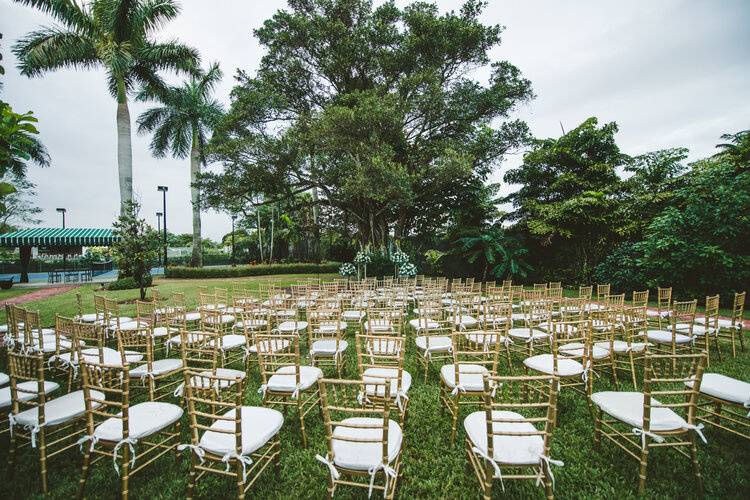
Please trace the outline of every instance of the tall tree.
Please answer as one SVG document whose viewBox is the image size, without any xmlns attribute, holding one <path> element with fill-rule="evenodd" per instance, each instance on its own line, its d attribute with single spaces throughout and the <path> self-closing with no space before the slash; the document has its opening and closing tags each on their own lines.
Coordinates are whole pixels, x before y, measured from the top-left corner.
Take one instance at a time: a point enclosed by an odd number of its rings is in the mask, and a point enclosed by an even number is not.
<svg viewBox="0 0 750 500">
<path fill-rule="evenodd" d="M 504 177 L 505 182 L 521 185 L 520 189 L 506 198 L 516 208 L 508 217 L 527 228 L 530 233 L 547 244 L 558 242 L 564 249 L 560 253 L 568 253 L 575 278 L 585 282 L 590 279 L 593 268 L 604 255 L 612 238 L 617 235 L 619 224 L 616 210 L 621 182 L 616 170 L 629 159 L 620 152 L 615 140 L 616 123 L 606 123 L 599 128 L 597 118 L 589 118 L 580 125 L 557 139 L 551 138 L 534 141 L 532 150 L 526 154 L 522 165 L 507 172 Z M 564 250 L 572 248 L 572 255 Z"/>
<path fill-rule="evenodd" d="M 91 69 L 101 67 L 106 71 L 108 90 L 117 102 L 117 155 L 121 208 L 121 213 L 125 210 L 127 202 L 132 200 L 132 164 L 131 131 L 128 96 L 139 85 L 164 87 L 156 71 L 163 70 L 190 72 L 194 70 L 199 59 L 197 51 L 176 41 L 156 42 L 154 36 L 161 26 L 178 15 L 179 7 L 175 0 L 92 0 L 81 4 L 71 0 L 14 0 L 19 3 L 33 7 L 52 17 L 59 25 L 42 27 L 26 35 L 16 43 L 13 50 L 19 60 L 19 68 L 24 76 L 35 77 L 60 68 Z"/>
<path fill-rule="evenodd" d="M 168 153 L 177 158 L 183 159 L 189 156 L 190 160 L 191 193 L 192 211 L 193 235 L 191 266 L 202 267 L 200 196 L 200 191 L 197 183 L 201 168 L 206 160 L 204 153 L 208 137 L 220 119 L 223 113 L 222 105 L 213 97 L 213 90 L 222 77 L 218 63 L 214 63 L 207 71 L 198 73 L 180 86 L 170 86 L 163 89 L 145 89 L 137 96 L 141 100 L 158 100 L 161 105 L 150 109 L 141 114 L 137 121 L 139 133 L 154 132 L 150 147 L 153 154 L 158 158 L 163 158 Z"/>
<path fill-rule="evenodd" d="M 225 167 L 224 173 L 204 176 L 207 189 L 222 193 L 222 199 L 264 199 L 269 203 L 296 193 L 317 190 L 315 206 L 332 208 L 353 226 L 360 243 L 385 248 L 390 237 L 400 239 L 411 236 L 416 219 L 435 222 L 430 229 L 445 221 L 444 213 L 467 184 L 484 181 L 504 154 L 521 143 L 527 135 L 526 123 L 508 118 L 516 106 L 532 97 L 530 83 L 508 61 L 492 61 L 488 53 L 500 44 L 501 26 L 481 24 L 480 18 L 485 2 L 469 0 L 457 11 L 440 13 L 435 5 L 419 1 L 400 9 L 391 1 L 374 8 L 369 0 L 290 0 L 288 10 L 280 10 L 255 33 L 267 51 L 254 78 L 240 71 L 227 118 L 212 140 L 212 151 Z M 482 82 L 469 77 L 476 68 L 488 69 L 488 77 Z"/>
</svg>

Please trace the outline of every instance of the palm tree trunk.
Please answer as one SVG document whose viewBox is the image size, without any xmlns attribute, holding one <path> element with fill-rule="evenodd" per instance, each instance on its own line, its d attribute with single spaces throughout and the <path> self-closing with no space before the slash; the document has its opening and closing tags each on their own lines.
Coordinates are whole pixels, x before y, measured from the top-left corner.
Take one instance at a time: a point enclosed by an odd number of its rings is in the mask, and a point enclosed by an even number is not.
<svg viewBox="0 0 750 500">
<path fill-rule="evenodd" d="M 201 153 L 198 144 L 197 135 L 194 132 L 190 159 L 191 187 L 192 217 L 193 234 L 192 241 L 192 251 L 191 266 L 196 267 L 202 267 L 202 248 L 201 225 L 200 202 L 200 193 L 196 184 L 198 179 L 198 175 L 200 172 Z"/>
<path fill-rule="evenodd" d="M 274 207 L 275 206 L 271 205 L 271 220 L 270 233 L 269 256 L 269 264 L 273 263 L 273 258 L 274 236 Z"/>
<path fill-rule="evenodd" d="M 262 236 L 261 225 L 260 208 L 256 209 L 257 221 L 258 246 L 259 246 L 260 260 L 261 264 L 263 261 L 263 241 Z"/>
<path fill-rule="evenodd" d="M 125 212 L 126 203 L 132 201 L 132 151 L 130 118 L 124 82 L 118 82 L 117 111 L 116 115 L 117 129 L 117 150 L 118 172 L 121 206 L 120 210 L 122 214 Z"/>
</svg>

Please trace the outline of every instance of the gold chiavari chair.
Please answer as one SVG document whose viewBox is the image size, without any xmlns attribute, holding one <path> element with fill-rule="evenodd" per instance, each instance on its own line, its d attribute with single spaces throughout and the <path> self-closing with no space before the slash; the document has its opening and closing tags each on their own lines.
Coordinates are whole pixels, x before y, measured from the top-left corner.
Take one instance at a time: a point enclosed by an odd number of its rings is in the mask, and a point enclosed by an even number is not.
<svg viewBox="0 0 750 500">
<path fill-rule="evenodd" d="M 633 291 L 632 296 L 631 306 L 636 307 L 647 307 L 649 298 L 650 290 L 645 290 L 643 291 Z"/>
<path fill-rule="evenodd" d="M 696 420 L 707 426 L 711 426 L 739 437 L 750 440 L 750 419 L 747 415 L 750 404 L 750 383 L 720 374 L 714 373 L 704 373 L 699 389 L 700 393 L 696 411 Z M 692 387 L 692 381 L 684 382 L 688 387 Z"/>
<path fill-rule="evenodd" d="M 274 322 L 273 330 L 285 335 L 288 334 L 300 335 L 308 328 L 309 322 L 300 319 L 300 312 L 293 299 L 286 297 L 281 299 L 275 298 L 273 300 L 274 305 L 271 310 L 271 317 Z"/>
<path fill-rule="evenodd" d="M 76 292 L 76 298 L 77 314 L 74 319 L 77 321 L 86 322 L 94 322 L 101 319 L 96 313 L 85 313 L 84 310 L 82 295 L 80 292 Z"/>
<path fill-rule="evenodd" d="M 92 362 L 84 358 L 81 362 L 84 396 L 86 407 L 86 434 L 79 442 L 84 452 L 82 471 L 79 483 L 78 498 L 83 498 L 90 469 L 99 458 L 111 457 L 120 476 L 121 484 L 121 498 L 129 498 L 129 484 L 132 477 L 164 455 L 175 453 L 180 434 L 180 420 L 183 414 L 182 408 L 171 403 L 148 401 L 130 405 L 130 379 L 127 373 L 130 365 L 114 366 Z M 98 458 L 92 461 L 92 455 Z"/>
<path fill-rule="evenodd" d="M 591 320 L 553 323 L 549 337 L 550 352 L 527 357 L 523 362 L 526 373 L 539 373 L 559 378 L 559 389 L 570 388 L 586 394 L 592 380 L 592 331 Z"/>
<path fill-rule="evenodd" d="M 452 361 L 452 335 L 454 331 L 454 325 L 452 321 L 448 319 L 432 319 L 428 317 L 418 318 L 425 323 L 426 328 L 421 328 L 417 332 L 415 339 L 415 343 L 418 353 L 416 357 L 417 361 L 422 367 L 424 371 L 424 381 L 426 382 L 428 377 L 430 364 L 435 363 L 440 366 L 451 361 Z"/>
<path fill-rule="evenodd" d="M 190 444 L 178 445 L 177 450 L 191 450 L 191 463 L 186 497 L 192 500 L 197 481 L 205 475 L 212 474 L 233 479 L 236 485 L 238 499 L 244 499 L 247 492 L 269 466 L 274 464 L 276 476 L 280 473 L 280 459 L 281 449 L 279 432 L 283 424 L 283 415 L 274 409 L 244 405 L 243 378 L 232 378 L 187 370 L 184 374 L 185 393 L 190 433 Z M 222 397 L 218 398 L 214 387 L 228 387 Z"/>
<path fill-rule="evenodd" d="M 552 290 L 555 289 L 562 289 L 562 282 L 549 282 L 548 285 L 548 289 Z"/>
<path fill-rule="evenodd" d="M 746 291 L 739 293 L 735 293 L 734 296 L 731 319 L 719 319 L 718 324 L 719 328 L 718 335 L 720 343 L 726 342 L 731 344 L 732 354 L 732 358 L 736 357 L 736 341 L 739 340 L 741 349 L 744 353 L 744 335 L 743 331 L 744 325 L 744 309 L 746 298 Z"/>
<path fill-rule="evenodd" d="M 655 448 L 671 448 L 690 459 L 697 484 L 697 496 L 703 496 L 703 485 L 697 455 L 696 434 L 705 441 L 702 431 L 703 425 L 696 422 L 696 408 L 705 362 L 705 354 L 674 354 L 660 355 L 649 353 L 644 358 L 643 392 L 606 391 L 593 393 L 590 398 L 594 406 L 595 447 L 599 447 L 602 437 L 608 439 L 640 463 L 638 491 L 641 496 L 645 491 L 649 453 Z"/>
<path fill-rule="evenodd" d="M 183 368 L 183 360 L 179 358 L 168 358 L 156 359 L 155 354 L 156 347 L 152 329 L 147 325 L 138 329 L 120 330 L 117 335 L 118 348 L 123 359 L 127 360 L 128 353 L 141 353 L 144 363 L 130 368 L 128 373 L 131 381 L 139 381 L 147 393 L 149 401 L 157 401 L 172 395 L 175 388 L 180 384 Z"/>
<path fill-rule="evenodd" d="M 345 353 L 349 343 L 342 338 L 348 325 L 341 318 L 340 309 L 326 309 L 318 307 L 314 309 L 308 309 L 307 318 L 309 323 L 308 328 L 309 355 L 312 366 L 333 366 L 340 378 L 345 364 Z"/>
<path fill-rule="evenodd" d="M 69 352 L 72 347 L 72 343 L 70 339 L 63 336 L 62 332 L 52 329 L 42 328 L 39 311 L 35 311 L 23 310 L 24 323 L 22 341 L 23 349 L 27 351 L 32 351 L 42 353 L 46 360 L 55 357 L 58 353 Z"/>
<path fill-rule="evenodd" d="M 69 364 L 60 363 L 61 356 L 66 355 L 76 350 L 74 346 L 78 341 L 76 335 L 76 323 L 73 319 L 64 317 L 56 314 L 55 323 L 56 340 L 55 351 L 48 361 L 57 373 L 61 372 L 67 375 L 69 380 L 68 387 L 68 391 L 71 391 L 72 379 L 72 371 Z M 67 344 L 60 342 L 63 338 L 68 340 Z"/>
<path fill-rule="evenodd" d="M 611 284 L 597 284 L 596 289 L 596 300 L 598 303 L 602 303 L 606 301 L 606 297 L 611 294 Z"/>
<path fill-rule="evenodd" d="M 578 298 L 585 298 L 587 302 L 591 301 L 593 292 L 593 286 L 579 286 Z"/>
<path fill-rule="evenodd" d="M 718 339 L 719 319 L 720 295 L 706 296 L 705 309 L 703 315 L 692 327 L 692 332 L 700 346 L 707 353 L 706 367 L 710 366 L 710 346 L 712 340 L 720 361 L 721 361 L 721 352 Z M 677 324 L 677 330 L 685 330 L 687 325 Z"/>
<path fill-rule="evenodd" d="M 405 339 L 401 337 L 357 334 L 356 339 L 357 363 L 360 377 L 364 382 L 390 383 L 390 397 L 393 398 L 401 416 L 401 425 L 403 426 L 406 418 L 408 407 L 408 392 L 412 382 L 411 374 L 403 369 Z M 376 387 L 367 385 L 365 393 L 368 399 L 373 400 L 378 404 L 383 404 L 384 394 L 376 392 Z"/>
<path fill-rule="evenodd" d="M 658 329 L 662 329 L 663 322 L 669 319 L 672 301 L 672 287 L 657 287 L 657 310 L 649 309 L 647 313 L 652 322 L 656 324 Z"/>
<path fill-rule="evenodd" d="M 550 446 L 555 423 L 558 384 L 556 377 L 542 376 L 496 376 L 484 375 L 483 410 L 471 413 L 464 421 L 466 436 L 466 451 L 469 463 L 478 479 L 484 500 L 492 499 L 492 487 L 495 479 L 499 479 L 504 492 L 504 480 L 535 480 L 537 485 L 543 484 L 547 498 L 552 500 L 554 479 L 551 465 L 562 466 L 562 462 L 550 458 Z"/>
<path fill-rule="evenodd" d="M 692 351 L 695 339 L 693 333 L 693 328 L 695 319 L 697 299 L 686 301 L 676 301 L 672 303 L 672 308 L 669 312 L 667 329 L 647 329 L 646 334 L 648 341 L 654 344 L 654 349 L 661 352 L 665 352 L 675 354 L 679 352 Z"/>
<path fill-rule="evenodd" d="M 399 476 L 403 443 L 403 430 L 396 421 L 390 418 L 391 406 L 390 384 L 347 380 L 322 379 L 319 384 L 322 401 L 322 410 L 327 439 L 327 456 L 316 455 L 316 459 L 327 466 L 330 475 L 328 497 L 332 499 L 338 486 L 350 486 L 368 489 L 368 496 L 372 495 L 373 490 L 382 491 L 384 498 L 393 500 Z M 368 385 L 374 393 L 383 394 L 383 405 L 362 405 Z"/>
<path fill-rule="evenodd" d="M 253 305 L 247 303 L 245 307 L 244 311 L 238 314 L 238 320 L 233 325 L 232 330 L 238 333 L 240 332 L 245 338 L 246 345 L 249 346 L 245 354 L 246 358 L 246 366 L 249 368 L 252 362 L 253 358 L 257 356 L 257 347 L 254 337 L 255 333 L 270 333 L 271 325 L 270 310 L 257 304 Z"/>
<path fill-rule="evenodd" d="M 541 348 L 548 347 L 550 335 L 546 328 L 549 324 L 551 320 L 551 314 L 549 302 L 543 299 L 537 299 L 525 298 L 522 302 L 522 313 L 520 313 L 521 319 L 523 326 L 519 327 L 514 326 L 508 330 L 508 335 L 511 340 L 510 348 L 524 357 L 530 356 Z M 518 313 L 514 313 L 512 316 L 515 322 Z"/>
<path fill-rule="evenodd" d="M 220 341 L 217 333 L 203 330 L 191 331 L 181 330 L 181 336 L 180 349 L 183 371 L 197 372 L 201 375 L 208 375 L 220 377 L 227 383 L 211 387 L 220 396 L 223 391 L 232 386 L 234 380 L 239 379 L 244 380 L 247 373 L 243 370 L 234 369 L 219 366 L 220 351 L 219 349 Z M 182 382 L 174 392 L 174 397 L 184 397 L 185 386 Z M 203 378 L 189 379 L 199 388 Z"/>
<path fill-rule="evenodd" d="M 541 290 L 546 291 L 548 287 L 547 283 L 534 283 L 533 285 L 533 289 L 536 290 Z"/>
<path fill-rule="evenodd" d="M 482 400 L 484 387 L 482 375 L 489 374 L 496 375 L 497 371 L 501 342 L 492 343 L 490 334 L 484 336 L 485 343 L 470 342 L 464 332 L 454 332 L 452 339 L 452 363 L 443 365 L 440 370 L 440 395 L 441 405 L 450 413 L 452 421 L 451 443 L 455 442 L 458 419 L 461 406 L 475 405 Z"/>
<path fill-rule="evenodd" d="M 93 297 L 96 320 L 100 325 L 105 325 L 109 326 L 110 321 L 107 310 L 105 302 L 105 297 L 102 295 L 94 294 Z"/>
<path fill-rule="evenodd" d="M 613 340 L 594 341 L 594 348 L 610 348 L 614 359 L 614 366 L 618 370 L 627 372 L 633 384 L 634 388 L 638 388 L 636 366 L 642 366 L 642 359 L 646 351 L 651 344 L 644 342 L 645 332 L 647 328 L 646 315 L 646 305 L 642 306 L 631 306 L 624 308 L 622 313 L 618 318 L 618 322 L 615 326 Z"/>
<path fill-rule="evenodd" d="M 320 396 L 317 384 L 318 380 L 324 375 L 319 367 L 300 365 L 299 336 L 294 334 L 274 334 L 270 335 L 256 334 L 255 337 L 258 348 L 258 359 L 262 383 L 260 390 L 264 406 L 296 407 L 300 424 L 303 446 L 307 448 L 307 434 L 305 428 L 305 417 L 309 412 L 318 407 Z M 279 346 L 289 346 L 286 348 L 279 348 Z"/>
<path fill-rule="evenodd" d="M 498 342 L 501 346 L 500 349 L 503 351 L 508 365 L 508 369 L 512 372 L 512 363 L 510 346 L 512 342 L 508 334 L 511 324 L 512 308 L 510 302 L 486 300 L 482 304 L 481 312 L 478 317 L 479 323 L 479 328 L 475 330 L 464 330 L 463 332 L 468 342 L 483 346 L 493 345 Z"/>
<path fill-rule="evenodd" d="M 76 446 L 76 437 L 84 433 L 84 424 L 81 420 L 85 413 L 84 393 L 79 390 L 53 399 L 47 396 L 59 388 L 57 383 L 45 380 L 45 360 L 41 353 L 31 353 L 9 352 L 8 357 L 12 409 L 9 417 L 10 431 L 9 468 L 13 475 L 18 449 L 23 442 L 30 443 L 32 448 L 38 451 L 41 477 L 42 491 L 45 495 L 49 492 L 47 468 L 48 460 Z M 103 393 L 98 393 L 99 398 L 104 398 Z"/>
<path fill-rule="evenodd" d="M 235 363 L 243 365 L 250 346 L 247 338 L 244 334 L 228 333 L 232 331 L 231 325 L 235 320 L 235 316 L 226 313 L 220 309 L 202 309 L 201 316 L 200 331 L 211 333 L 214 337 L 213 341 L 216 345 L 220 358 L 220 362 L 222 367 Z"/>
<path fill-rule="evenodd" d="M 121 329 L 124 325 L 131 325 L 135 322 L 134 318 L 127 316 L 120 315 L 120 309 L 118 300 L 104 297 L 104 306 L 105 312 L 104 317 L 106 321 L 103 325 L 107 334 Z"/>
</svg>

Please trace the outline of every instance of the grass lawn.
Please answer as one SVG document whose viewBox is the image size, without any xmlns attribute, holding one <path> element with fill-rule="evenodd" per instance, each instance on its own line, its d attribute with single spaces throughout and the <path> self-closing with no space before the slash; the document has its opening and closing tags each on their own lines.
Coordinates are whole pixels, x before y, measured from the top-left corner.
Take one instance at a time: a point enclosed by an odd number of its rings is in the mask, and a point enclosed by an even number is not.
<svg viewBox="0 0 750 500">
<path fill-rule="evenodd" d="M 450 417 L 442 413 L 438 397 L 439 383 L 437 368 L 433 366 L 426 384 L 417 363 L 412 331 L 407 331 L 408 338 L 405 369 L 413 375 L 405 433 L 403 460 L 397 495 L 402 498 L 476 498 L 479 494 L 478 483 L 467 464 L 463 429 L 460 424 L 455 446 L 450 444 Z M 555 493 L 558 498 L 632 498 L 636 496 L 638 464 L 619 449 L 605 444 L 598 450 L 593 449 L 593 424 L 583 395 L 563 391 L 558 402 L 559 420 L 553 436 L 551 457 L 566 464 L 553 470 L 556 482 Z M 258 498 L 323 498 L 326 493 L 328 470 L 314 458 L 316 453 L 326 454 L 325 434 L 320 416 L 311 411 L 306 422 L 311 447 L 303 449 L 295 412 L 287 415 L 282 432 L 282 462 L 280 475 L 269 468 L 249 494 Z M 705 429 L 708 445 L 699 444 L 699 455 L 706 496 L 714 498 L 750 498 L 750 443 L 712 429 Z M 647 496 L 657 498 L 694 497 L 695 489 L 689 460 L 672 451 L 658 449 L 650 454 Z M 185 496 L 189 461 L 187 451 L 180 462 L 168 455 L 130 480 L 131 498 L 180 498 Z M 24 449 L 13 480 L 7 479 L 7 437 L 7 433 L 0 438 L 0 498 L 39 497 L 38 460 L 29 449 Z M 68 498 L 75 495 L 82 455 L 76 449 L 52 459 L 48 466 L 52 498 Z M 119 480 L 109 460 L 103 460 L 91 471 L 86 492 L 90 498 L 112 498 L 119 494 Z M 188 291 L 188 300 L 195 302 L 195 286 L 202 285 L 229 287 L 231 281 L 240 281 L 254 287 L 259 278 L 230 280 L 161 280 L 157 282 L 160 292 Z M 41 310 L 45 323 L 50 323 L 56 314 L 72 315 L 76 312 L 75 291 L 26 305 Z M 750 348 L 733 360 L 725 349 L 722 363 L 713 355 L 710 370 L 750 381 Z M 197 498 L 226 498 L 235 496 L 235 486 L 228 480 L 208 476 L 197 484 Z M 519 482 L 506 480 L 504 494 L 498 481 L 494 490 L 495 497 L 543 498 L 543 489 L 529 481 Z M 246 402 L 250 405 L 260 404 L 260 396 L 257 392 L 260 382 L 257 367 L 252 367 L 246 389 Z M 355 349 L 351 342 L 345 371 L 348 378 L 357 377 Z M 367 490 L 338 487 L 338 498 L 366 498 Z M 93 310 L 93 285 L 77 289 L 84 293 L 84 305 Z M 607 376 L 594 381 L 594 391 L 614 389 Z M 286 275 L 271 278 L 284 285 L 303 276 Z M 134 291 L 110 293 L 124 300 L 135 298 Z M 515 359 L 516 374 L 521 372 L 521 359 Z M 132 313 L 131 305 L 123 305 L 122 314 Z M 628 384 L 621 383 L 620 390 L 629 390 Z M 507 366 L 501 364 L 501 373 L 507 373 Z M 190 442 L 185 431 L 182 442 Z M 464 415 L 476 409 L 464 408 Z M 5 359 L 0 364 L 5 372 Z"/>
</svg>

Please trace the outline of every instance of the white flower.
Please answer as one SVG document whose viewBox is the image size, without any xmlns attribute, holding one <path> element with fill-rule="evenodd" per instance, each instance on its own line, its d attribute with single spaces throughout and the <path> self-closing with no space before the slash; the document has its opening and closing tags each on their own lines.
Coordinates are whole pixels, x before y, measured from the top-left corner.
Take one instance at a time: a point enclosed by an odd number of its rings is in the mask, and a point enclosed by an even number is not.
<svg viewBox="0 0 750 500">
<path fill-rule="evenodd" d="M 366 264 L 370 263 L 372 261 L 370 253 L 363 250 L 360 250 L 356 255 L 354 259 L 354 263 L 359 265 Z"/>
<path fill-rule="evenodd" d="M 352 276 L 356 275 L 357 272 L 355 266 L 351 263 L 345 263 L 340 266 L 339 270 L 339 274 L 342 276 Z"/>
<path fill-rule="evenodd" d="M 397 250 L 393 252 L 391 256 L 391 260 L 395 266 L 402 265 L 408 263 L 409 259 L 408 255 L 401 250 L 397 249 Z"/>
<path fill-rule="evenodd" d="M 399 276 L 404 277 L 414 277 L 417 273 L 417 269 L 415 265 L 409 262 L 406 262 L 400 266 L 399 271 Z"/>
</svg>

